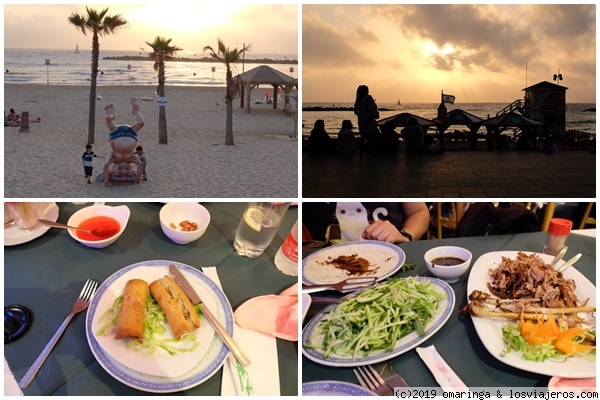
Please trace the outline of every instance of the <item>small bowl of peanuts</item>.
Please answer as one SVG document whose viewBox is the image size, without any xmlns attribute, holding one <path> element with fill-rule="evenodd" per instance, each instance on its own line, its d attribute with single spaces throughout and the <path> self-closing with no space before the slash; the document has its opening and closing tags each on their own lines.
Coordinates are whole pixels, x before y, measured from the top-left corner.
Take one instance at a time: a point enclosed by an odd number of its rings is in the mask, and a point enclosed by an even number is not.
<svg viewBox="0 0 600 400">
<path fill-rule="evenodd" d="M 177 203 L 167 203 L 160 209 L 159 218 L 162 231 L 174 242 L 178 244 L 187 244 L 198 239 L 205 233 L 210 221 L 210 214 L 206 208 L 198 203 L 175 202 Z"/>
</svg>

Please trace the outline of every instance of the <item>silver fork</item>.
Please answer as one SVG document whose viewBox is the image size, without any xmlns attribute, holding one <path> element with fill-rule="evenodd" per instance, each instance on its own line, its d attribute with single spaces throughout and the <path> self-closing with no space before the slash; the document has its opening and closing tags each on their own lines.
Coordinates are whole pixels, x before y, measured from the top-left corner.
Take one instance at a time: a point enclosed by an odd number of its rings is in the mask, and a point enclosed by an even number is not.
<svg viewBox="0 0 600 400">
<path fill-rule="evenodd" d="M 353 370 L 360 384 L 364 387 L 372 391 L 378 395 L 383 396 L 388 396 L 392 395 L 392 389 L 387 385 L 383 379 L 375 370 L 370 364 L 366 366 L 359 366 Z"/>
<path fill-rule="evenodd" d="M 22 388 L 27 388 L 35 376 L 62 335 L 72 318 L 78 313 L 86 309 L 97 288 L 98 284 L 95 280 L 88 280 L 84 286 L 70 313 L 61 325 L 43 350 L 25 375 L 18 384 Z"/>
</svg>

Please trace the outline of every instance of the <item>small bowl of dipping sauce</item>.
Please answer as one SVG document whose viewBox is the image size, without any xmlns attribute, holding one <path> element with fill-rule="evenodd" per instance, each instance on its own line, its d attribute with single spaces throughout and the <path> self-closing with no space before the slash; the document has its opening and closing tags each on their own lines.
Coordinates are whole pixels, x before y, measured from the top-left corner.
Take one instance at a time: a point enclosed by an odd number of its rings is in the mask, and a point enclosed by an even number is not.
<svg viewBox="0 0 600 400">
<path fill-rule="evenodd" d="M 437 277 L 449 283 L 455 283 L 468 269 L 472 260 L 472 255 L 469 250 L 460 247 L 452 246 L 441 246 L 439 247 L 433 248 L 426 252 L 424 256 L 425 262 L 430 272 Z"/>
<path fill-rule="evenodd" d="M 128 207 L 124 205 L 120 206 L 95 205 L 83 208 L 74 213 L 69 219 L 67 225 L 94 231 L 94 233 L 90 233 L 69 229 L 68 231 L 72 238 L 85 245 L 92 248 L 104 248 L 115 242 L 122 234 L 128 222 L 130 215 L 130 211 Z"/>
</svg>

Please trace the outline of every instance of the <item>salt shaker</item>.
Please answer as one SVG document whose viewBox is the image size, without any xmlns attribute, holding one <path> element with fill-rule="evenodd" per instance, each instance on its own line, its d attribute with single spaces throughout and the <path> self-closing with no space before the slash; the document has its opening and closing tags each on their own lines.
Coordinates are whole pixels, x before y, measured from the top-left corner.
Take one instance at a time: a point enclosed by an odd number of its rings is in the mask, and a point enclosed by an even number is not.
<svg viewBox="0 0 600 400">
<path fill-rule="evenodd" d="M 553 218 L 550 222 L 548 230 L 548 235 L 546 244 L 544 247 L 544 253 L 551 255 L 555 255 L 564 247 L 566 239 L 569 235 L 572 227 L 572 221 L 566 219 L 558 218 Z"/>
</svg>

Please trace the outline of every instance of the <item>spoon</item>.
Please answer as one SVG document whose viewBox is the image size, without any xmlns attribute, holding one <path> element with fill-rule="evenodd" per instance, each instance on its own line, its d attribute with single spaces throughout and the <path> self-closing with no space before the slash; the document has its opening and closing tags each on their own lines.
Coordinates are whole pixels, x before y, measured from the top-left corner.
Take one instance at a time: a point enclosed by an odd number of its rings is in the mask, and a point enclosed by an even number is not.
<svg viewBox="0 0 600 400">
<path fill-rule="evenodd" d="M 551 267 L 554 267 L 557 262 L 563 258 L 563 257 L 566 253 L 568 249 L 568 246 L 564 246 L 557 254 L 556 256 L 550 264 Z"/>
<path fill-rule="evenodd" d="M 113 236 L 117 231 L 113 228 L 97 228 L 92 230 L 75 227 L 70 226 L 65 224 L 58 223 L 53 221 L 42 219 L 37 220 L 43 225 L 55 228 L 71 229 L 86 232 L 96 236 L 104 237 Z"/>
<path fill-rule="evenodd" d="M 582 255 L 582 253 L 579 253 L 561 266 L 557 271 L 561 272 L 572 266 L 575 262 L 579 260 L 579 259 Z"/>
</svg>

